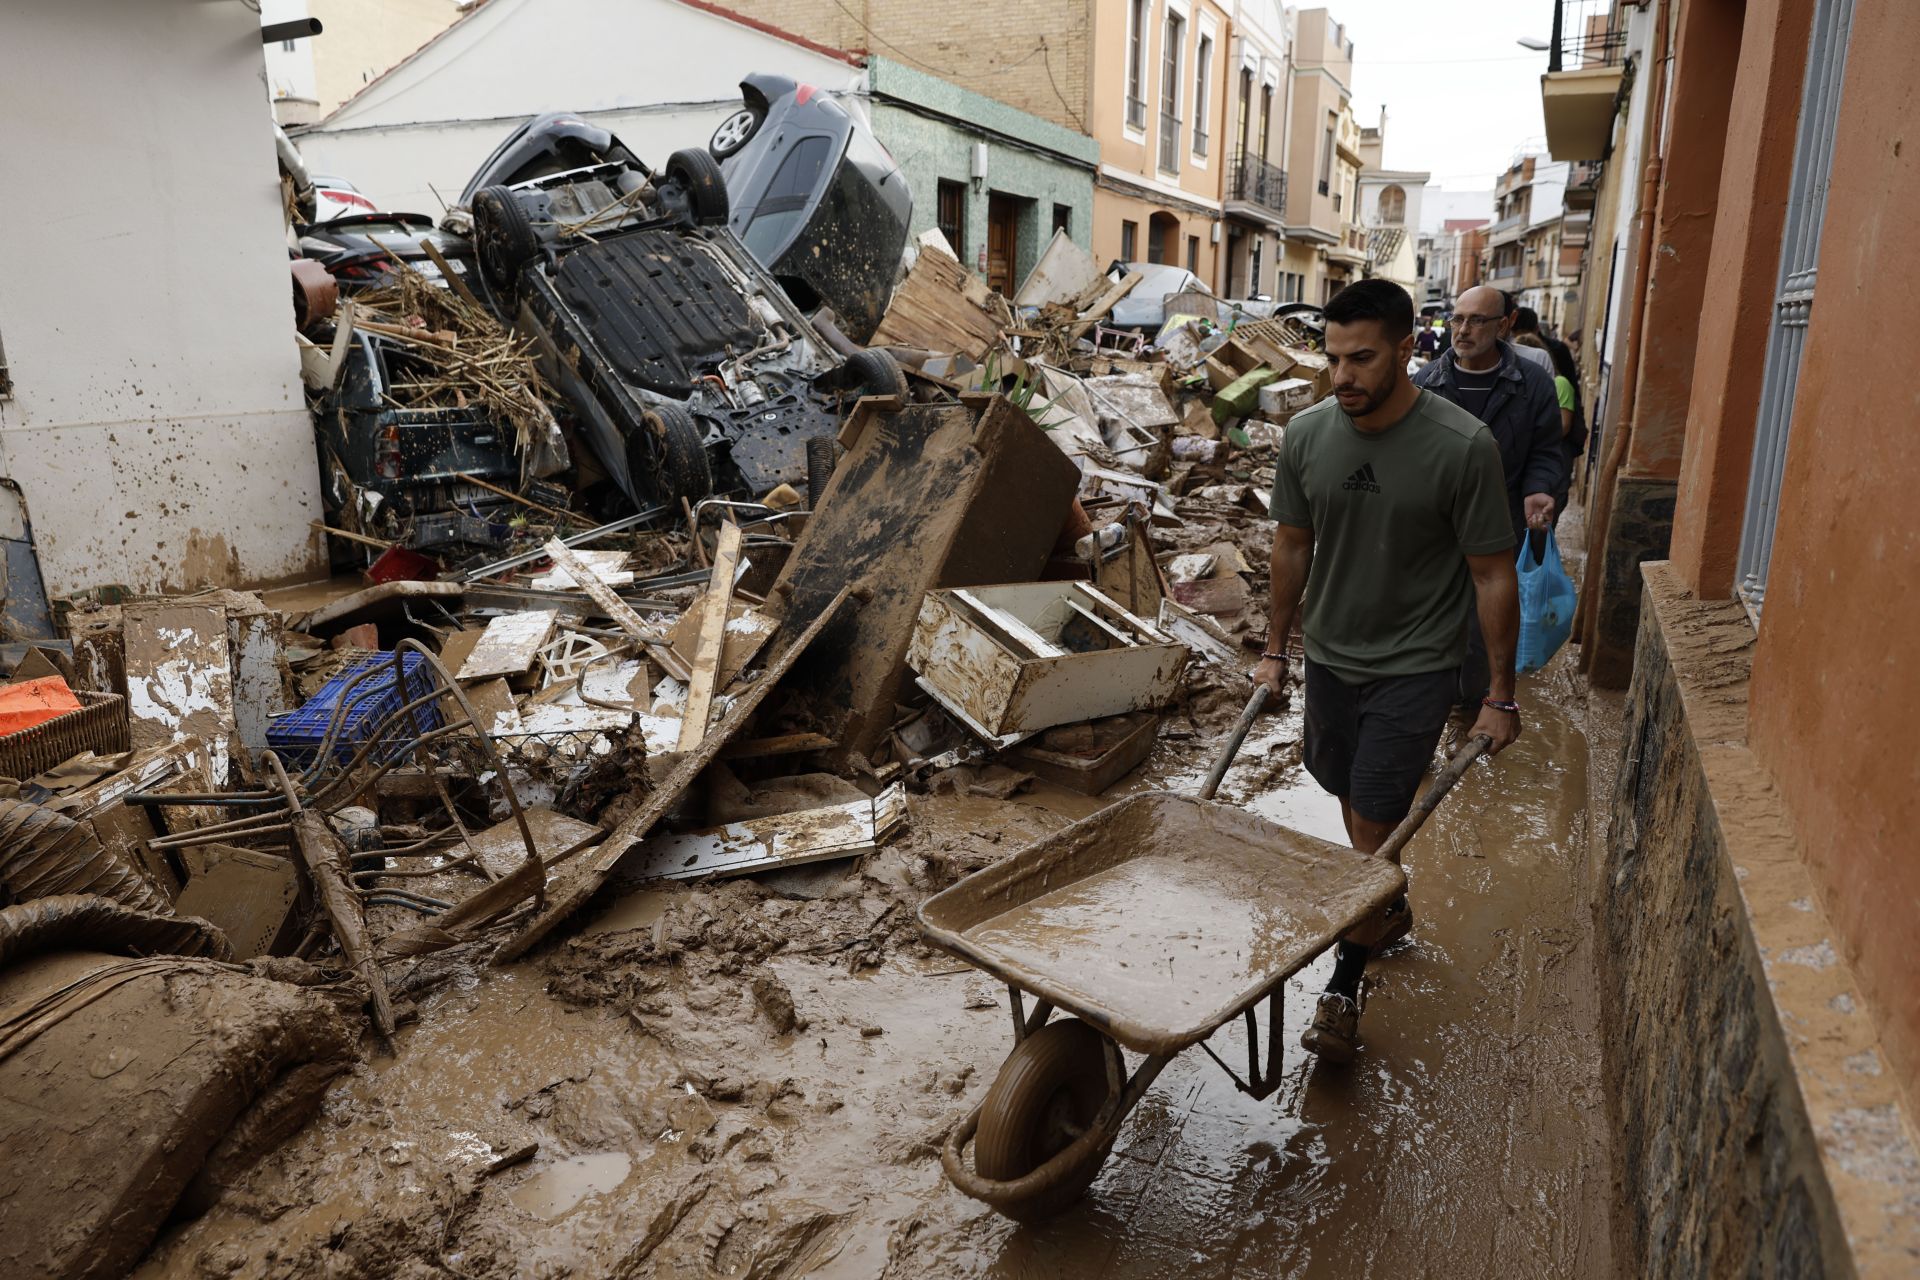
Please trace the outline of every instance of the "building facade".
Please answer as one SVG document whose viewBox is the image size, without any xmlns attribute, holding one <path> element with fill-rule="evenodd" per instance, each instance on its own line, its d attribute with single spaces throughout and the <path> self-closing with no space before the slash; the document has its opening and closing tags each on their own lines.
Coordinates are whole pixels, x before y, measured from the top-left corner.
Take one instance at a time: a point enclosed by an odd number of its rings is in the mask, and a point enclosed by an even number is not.
<svg viewBox="0 0 1920 1280">
<path fill-rule="evenodd" d="M 1349 280 L 1361 277 L 1367 260 L 1365 233 L 1356 220 L 1357 178 L 1361 162 L 1359 129 L 1351 110 L 1353 43 L 1327 9 L 1308 9 L 1296 14 L 1288 150 L 1289 174 L 1284 268 L 1297 283 L 1298 297 L 1322 303 Z"/>
<path fill-rule="evenodd" d="M 1229 72 L 1230 11 L 1214 0 L 1116 0 L 1095 7 L 1090 129 L 1101 150 L 1094 205 L 1093 249 L 1097 260 L 1172 264 L 1188 268 L 1211 286 L 1218 278 L 1223 245 L 1222 175 L 1233 159 L 1226 131 Z"/>
<path fill-rule="evenodd" d="M 1510 167 L 1495 179 L 1495 214 L 1488 231 L 1488 263 L 1483 282 L 1517 296 L 1528 288 L 1529 262 L 1542 250 L 1544 240 L 1555 235 L 1555 225 L 1562 211 L 1568 164 L 1552 161 L 1543 155 L 1528 154 L 1516 157 Z M 1543 297 L 1537 284 L 1532 299 L 1522 301 L 1538 310 Z M 1557 274 L 1557 260 L 1546 273 L 1550 279 Z"/>
<path fill-rule="evenodd" d="M 1431 246 L 1424 242 L 1419 230 L 1424 224 L 1423 202 L 1431 175 L 1425 171 L 1388 169 L 1384 164 L 1387 118 L 1383 108 L 1378 124 L 1359 129 L 1358 221 L 1368 234 L 1368 274 L 1400 284 L 1415 300 L 1416 308 L 1427 303 L 1426 258 Z"/>
<path fill-rule="evenodd" d="M 265 49 L 268 92 L 278 121 L 288 127 L 309 125 L 328 114 L 370 82 L 435 37 L 460 17 L 464 6 L 453 0 L 260 0 L 259 9 L 263 26 L 310 17 L 320 20 L 323 32 L 316 38 L 274 42 Z"/>
<path fill-rule="evenodd" d="M 1232 158 L 1223 175 L 1222 199 L 1226 241 L 1219 291 L 1231 298 L 1267 296 L 1289 302 L 1301 296 L 1282 269 L 1287 198 L 1286 155 L 1292 34 L 1289 12 L 1271 0 L 1235 0 L 1230 57 L 1231 90 L 1230 123 Z"/>
<path fill-rule="evenodd" d="M 1920 1155 L 1913 1122 L 1920 1089 L 1920 996 L 1907 937 L 1920 890 L 1920 757 L 1911 744 L 1920 670 L 1911 659 L 1920 612 L 1906 586 L 1920 579 L 1919 461 L 1900 380 L 1861 375 L 1860 363 L 1920 288 L 1920 164 L 1898 146 L 1920 109 L 1906 87 L 1920 11 L 1898 0 L 1660 0 L 1644 5 L 1569 2 L 1554 6 L 1555 40 L 1542 90 L 1552 155 L 1605 168 L 1593 184 L 1580 351 L 1596 435 L 1586 487 L 1588 561 L 1576 630 L 1580 660 L 1594 686 L 1627 689 L 1623 751 L 1601 872 L 1607 1093 L 1616 1126 L 1624 1269 L 1665 1274 L 1888 1276 L 1912 1274 L 1920 1254 Z"/>
<path fill-rule="evenodd" d="M 1094 183 L 1099 148 L 1091 138 L 885 57 L 868 58 L 872 124 L 878 138 L 901 166 L 914 197 L 912 234 L 939 228 L 960 259 L 1010 297 L 1056 231 L 1063 231 L 1081 247 L 1092 248 Z"/>
<path fill-rule="evenodd" d="M 22 500 L 47 593 L 56 597 L 111 583 L 150 593 L 316 577 L 325 562 L 310 522 L 321 515 L 313 439 L 301 388 L 271 117 L 261 99 L 263 58 L 258 14 L 243 6 L 179 0 L 79 0 L 15 12 L 0 43 L 0 115 L 39 126 L 0 130 L 0 167 L 10 174 L 53 173 L 82 153 L 144 194 L 153 215 L 133 218 L 112 202 L 77 201 L 58 218 L 19 219 L 0 252 L 0 475 Z M 9 539 L 24 536 L 9 510 Z M 195 232 L 180 234 L 188 208 Z"/>
</svg>

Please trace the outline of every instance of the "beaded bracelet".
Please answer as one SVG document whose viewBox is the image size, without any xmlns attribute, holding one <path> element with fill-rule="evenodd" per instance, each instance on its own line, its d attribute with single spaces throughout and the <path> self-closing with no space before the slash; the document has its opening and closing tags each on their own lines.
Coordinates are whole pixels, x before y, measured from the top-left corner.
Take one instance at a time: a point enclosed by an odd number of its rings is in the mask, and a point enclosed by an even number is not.
<svg viewBox="0 0 1920 1280">
<path fill-rule="evenodd" d="M 1485 707 L 1511 714 L 1518 715 L 1520 710 L 1518 703 L 1514 701 L 1497 700 L 1487 697 L 1482 700 Z"/>
</svg>

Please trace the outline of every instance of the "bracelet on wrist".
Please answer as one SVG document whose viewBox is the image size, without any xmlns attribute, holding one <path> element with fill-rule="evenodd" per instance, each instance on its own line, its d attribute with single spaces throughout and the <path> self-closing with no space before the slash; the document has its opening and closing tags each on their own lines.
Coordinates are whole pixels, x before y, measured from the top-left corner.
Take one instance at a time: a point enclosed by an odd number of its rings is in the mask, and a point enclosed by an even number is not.
<svg viewBox="0 0 1920 1280">
<path fill-rule="evenodd" d="M 1260 655 L 1263 660 L 1277 660 L 1283 662 L 1287 660 L 1287 655 L 1283 653 L 1263 652 Z"/>
<path fill-rule="evenodd" d="M 1518 716 L 1520 710 L 1518 702 L 1510 700 L 1499 700 L 1487 697 L 1482 699 L 1482 705 L 1487 708 Z"/>
</svg>

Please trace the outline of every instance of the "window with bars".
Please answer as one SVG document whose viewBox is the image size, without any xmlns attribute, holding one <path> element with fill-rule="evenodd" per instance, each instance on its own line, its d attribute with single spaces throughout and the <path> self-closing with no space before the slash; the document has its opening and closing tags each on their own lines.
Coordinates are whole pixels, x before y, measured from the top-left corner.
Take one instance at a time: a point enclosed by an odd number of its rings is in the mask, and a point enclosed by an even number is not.
<svg viewBox="0 0 1920 1280">
<path fill-rule="evenodd" d="M 1778 284 L 1766 353 L 1737 571 L 1738 591 L 1756 626 L 1760 622 L 1777 523 L 1779 499 L 1804 345 L 1814 299 L 1819 251 L 1830 182 L 1837 121 L 1854 0 L 1816 0 L 1781 248 Z"/>
<path fill-rule="evenodd" d="M 961 262 L 967 261 L 964 238 L 966 216 L 966 185 L 957 181 L 939 180 L 937 184 L 937 226 Z"/>
</svg>

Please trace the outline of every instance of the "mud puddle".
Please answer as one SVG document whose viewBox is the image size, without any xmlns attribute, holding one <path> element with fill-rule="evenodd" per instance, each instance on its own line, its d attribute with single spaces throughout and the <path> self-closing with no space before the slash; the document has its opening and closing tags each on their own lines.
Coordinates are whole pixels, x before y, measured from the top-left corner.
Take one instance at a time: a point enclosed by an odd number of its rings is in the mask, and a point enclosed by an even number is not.
<svg viewBox="0 0 1920 1280">
<path fill-rule="evenodd" d="M 908 836 L 843 876 L 787 896 L 750 881 L 631 890 L 596 905 L 571 934 L 504 972 L 472 962 L 423 996 L 395 1059 L 365 1061 L 330 1094 L 324 1110 L 208 1215 L 166 1236 L 137 1275 L 153 1280 L 214 1276 L 1030 1276 L 1607 1275 L 1605 1170 L 1585 889 L 1585 739 L 1559 703 L 1572 692 L 1558 675 L 1529 688 L 1530 735 L 1492 766 L 1476 769 L 1408 852 L 1416 935 L 1374 968 L 1359 1060 L 1346 1069 L 1321 1068 L 1296 1045 L 1327 963 L 1307 968 L 1287 990 L 1284 1083 L 1275 1097 L 1253 1103 L 1201 1052 L 1182 1054 L 1156 1081 L 1086 1201 L 1046 1228 L 1019 1228 L 948 1187 L 937 1157 L 944 1134 L 983 1094 L 1012 1043 L 1005 989 L 919 941 L 912 910 L 932 892 L 1133 790 L 1194 787 L 1213 744 L 1204 731 L 1163 739 L 1146 771 L 1098 801 L 1042 786 L 1005 801 L 963 794 L 914 797 Z M 1259 726 L 1221 797 L 1316 836 L 1340 838 L 1338 811 L 1297 769 L 1298 709 Z M 1227 1063 L 1246 1063 L 1238 1023 L 1211 1042 Z"/>
</svg>

